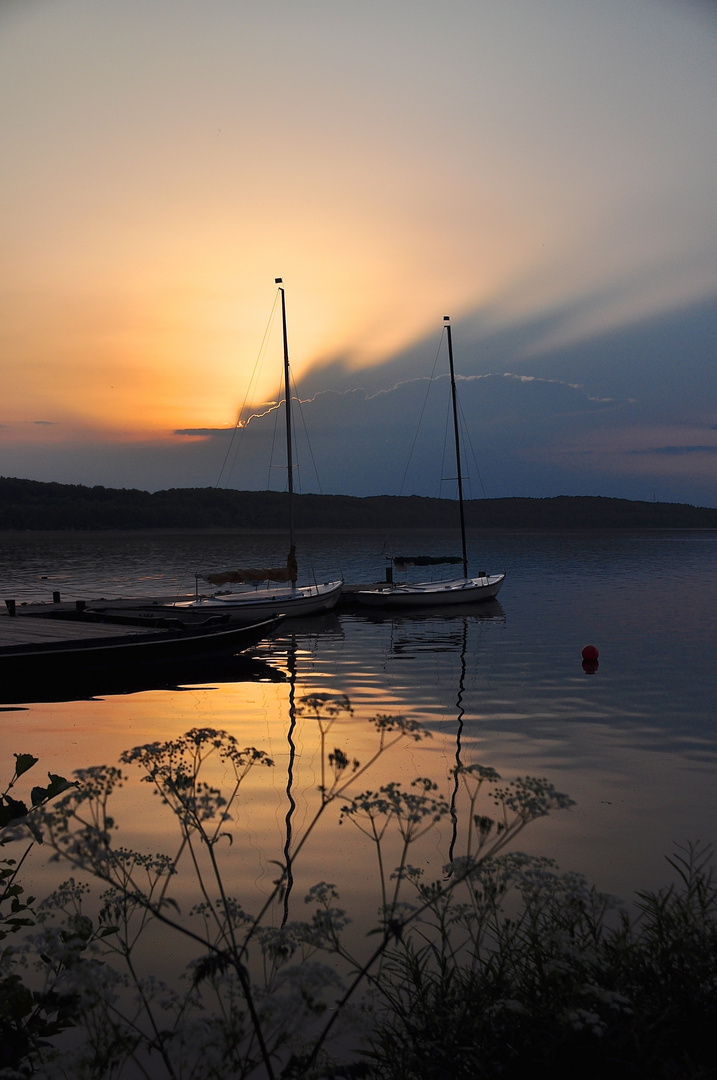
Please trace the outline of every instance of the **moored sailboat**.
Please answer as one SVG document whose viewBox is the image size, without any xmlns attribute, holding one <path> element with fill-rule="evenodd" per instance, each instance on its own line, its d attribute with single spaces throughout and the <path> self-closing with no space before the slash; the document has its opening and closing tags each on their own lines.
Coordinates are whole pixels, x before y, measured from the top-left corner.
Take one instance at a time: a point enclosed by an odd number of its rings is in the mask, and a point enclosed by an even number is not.
<svg viewBox="0 0 717 1080">
<path fill-rule="evenodd" d="M 204 579 L 213 585 L 222 586 L 229 584 L 244 585 L 243 589 L 218 592 L 210 596 L 200 596 L 174 604 L 174 608 L 220 610 L 231 613 L 232 619 L 252 619 L 265 616 L 269 613 L 290 616 L 302 616 L 329 611 L 337 604 L 343 585 L 343 579 L 297 586 L 298 569 L 294 523 L 294 491 L 291 387 L 285 297 L 282 279 L 278 277 L 275 282 L 279 289 L 281 300 L 287 474 L 289 550 L 285 566 L 254 567 L 207 574 Z M 257 586 L 263 582 L 267 583 L 262 589 Z"/>
<path fill-rule="evenodd" d="M 444 326 L 447 335 L 456 467 L 462 550 L 462 558 L 403 557 L 400 561 L 403 565 L 424 565 L 441 562 L 462 563 L 463 577 L 412 583 L 388 583 L 383 586 L 357 590 L 354 595 L 361 604 L 376 607 L 399 608 L 416 608 L 475 603 L 495 599 L 505 579 L 505 574 L 490 575 L 482 571 L 473 577 L 468 575 L 468 566 L 459 427 L 456 385 L 450 320 L 447 315 L 444 319 Z"/>
</svg>

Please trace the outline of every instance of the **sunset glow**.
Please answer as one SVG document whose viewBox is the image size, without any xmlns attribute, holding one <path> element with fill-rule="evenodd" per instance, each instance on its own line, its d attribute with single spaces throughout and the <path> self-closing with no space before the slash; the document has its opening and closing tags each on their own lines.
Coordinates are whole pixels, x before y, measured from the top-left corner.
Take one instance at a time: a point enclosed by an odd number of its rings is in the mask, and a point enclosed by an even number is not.
<svg viewBox="0 0 717 1080">
<path fill-rule="evenodd" d="M 515 370 L 515 364 L 714 297 L 717 281 L 716 139 L 713 119 L 717 98 L 717 20 L 706 6 L 639 0 L 588 7 L 574 0 L 409 4 L 246 3 L 69 1 L 59 4 L 9 2 L 0 15 L 0 119 L 6 162 L 0 181 L 3 390 L 0 423 L 1 472 L 74 482 L 102 482 L 76 455 L 43 457 L 41 446 L 100 445 L 104 454 L 132 442 L 163 444 L 177 430 L 233 426 L 262 348 L 279 274 L 286 283 L 293 379 L 341 373 L 346 391 L 432 337 L 444 310 L 479 338 L 546 321 L 542 330 L 501 356 L 463 356 L 466 370 Z M 274 342 L 272 360 L 258 372 L 249 404 L 273 399 L 278 393 L 280 348 Z M 110 482 L 132 483 L 133 466 L 120 455 Z"/>
</svg>

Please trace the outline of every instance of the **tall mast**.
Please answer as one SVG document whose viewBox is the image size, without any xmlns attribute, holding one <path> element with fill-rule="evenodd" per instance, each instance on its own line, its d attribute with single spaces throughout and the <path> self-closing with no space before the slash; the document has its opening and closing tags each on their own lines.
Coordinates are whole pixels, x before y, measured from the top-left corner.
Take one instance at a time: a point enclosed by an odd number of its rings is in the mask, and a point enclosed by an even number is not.
<svg viewBox="0 0 717 1080">
<path fill-rule="evenodd" d="M 283 359 L 285 394 L 287 461 L 288 492 L 289 506 L 289 526 L 290 558 L 293 558 L 295 551 L 294 528 L 294 505 L 293 472 L 292 436 L 291 419 L 291 391 L 285 299 L 285 293 L 283 285 L 283 279 L 276 277 L 275 282 L 279 287 L 281 298 L 283 341 Z"/>
<path fill-rule="evenodd" d="M 462 478 L 457 400 L 455 375 L 454 370 L 452 339 L 452 334 L 450 322 L 450 316 L 444 316 L 444 323 L 447 333 L 452 402 L 454 429 L 455 452 L 458 488 L 462 550 L 463 572 L 463 577 L 468 578 L 468 568 Z"/>
</svg>

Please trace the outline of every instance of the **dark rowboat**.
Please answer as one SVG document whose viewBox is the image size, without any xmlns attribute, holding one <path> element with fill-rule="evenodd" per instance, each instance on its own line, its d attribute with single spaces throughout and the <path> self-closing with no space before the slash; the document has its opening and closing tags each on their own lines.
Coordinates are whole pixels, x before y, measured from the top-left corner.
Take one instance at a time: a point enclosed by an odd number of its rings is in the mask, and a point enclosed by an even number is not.
<svg viewBox="0 0 717 1080">
<path fill-rule="evenodd" d="M 71 621 L 4 616 L 2 640 L 7 641 L 7 632 L 12 631 L 15 643 L 0 645 L 0 699 L 4 684 L 30 678 L 39 681 L 102 670 L 133 669 L 140 665 L 235 654 L 251 648 L 273 633 L 284 617 L 278 616 L 248 625 L 226 623 L 197 626 L 180 624 L 170 628 L 135 626 L 120 627 L 103 623 L 76 623 Z"/>
</svg>

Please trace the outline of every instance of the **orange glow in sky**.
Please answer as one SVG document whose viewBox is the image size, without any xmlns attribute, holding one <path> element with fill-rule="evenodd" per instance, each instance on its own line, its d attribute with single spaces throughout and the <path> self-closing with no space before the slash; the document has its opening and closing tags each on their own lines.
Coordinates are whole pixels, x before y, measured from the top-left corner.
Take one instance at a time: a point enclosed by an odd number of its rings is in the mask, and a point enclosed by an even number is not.
<svg viewBox="0 0 717 1080">
<path fill-rule="evenodd" d="M 556 334 L 556 344 L 708 295 L 716 288 L 717 238 L 715 109 L 717 105 L 716 20 L 698 4 L 611 0 L 589 7 L 578 0 L 394 3 L 253 2 L 141 0 L 121 5 L 85 0 L 43 5 L 10 0 L 0 14 L 0 120 L 5 162 L 0 178 L 2 389 L 0 447 L 45 438 L 164 439 L 176 428 L 232 426 L 245 395 L 274 301 L 274 277 L 286 282 L 292 368 L 296 381 L 307 368 L 338 362 L 350 373 L 380 365 L 434 328 L 445 311 L 500 325 L 588 295 L 604 296 Z M 268 364 L 256 382 L 254 403 L 277 394 L 280 350 L 276 345 L 276 368 Z"/>
</svg>

